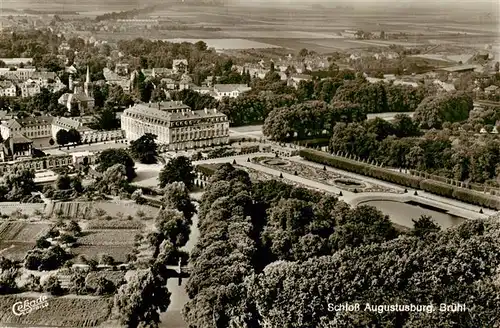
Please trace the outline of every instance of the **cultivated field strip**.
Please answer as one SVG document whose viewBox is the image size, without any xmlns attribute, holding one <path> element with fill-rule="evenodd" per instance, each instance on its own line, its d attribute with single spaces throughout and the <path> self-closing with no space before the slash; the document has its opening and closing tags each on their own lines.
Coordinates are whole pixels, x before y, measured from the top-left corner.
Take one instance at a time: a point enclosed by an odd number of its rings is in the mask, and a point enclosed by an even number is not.
<svg viewBox="0 0 500 328">
<path fill-rule="evenodd" d="M 99 246 L 111 246 L 134 245 L 134 236 L 141 232 L 137 230 L 114 229 L 112 230 L 87 230 L 83 232 L 83 236 L 78 238 L 78 245 Z"/>
<path fill-rule="evenodd" d="M 29 242 L 35 242 L 39 237 L 43 235 L 49 230 L 50 226 L 47 224 L 30 223 L 22 222 L 5 222 L 0 224 L 0 241 L 6 242 L 6 241 Z"/>
<path fill-rule="evenodd" d="M 63 213 L 61 214 L 75 218 L 91 218 L 96 215 L 95 211 L 99 209 L 103 211 L 108 215 L 112 216 L 116 216 L 120 214 L 125 215 L 136 216 L 138 211 L 142 211 L 147 216 L 155 216 L 159 210 L 153 207 L 145 205 L 139 205 L 132 201 L 97 201 L 93 202 L 55 202 L 51 214 Z"/>
<path fill-rule="evenodd" d="M 16 260 L 22 260 L 28 250 L 31 250 L 35 245 L 36 240 L 43 235 L 50 229 L 50 225 L 45 223 L 12 222 L 4 222 L 0 224 L 0 256 Z"/>
</svg>

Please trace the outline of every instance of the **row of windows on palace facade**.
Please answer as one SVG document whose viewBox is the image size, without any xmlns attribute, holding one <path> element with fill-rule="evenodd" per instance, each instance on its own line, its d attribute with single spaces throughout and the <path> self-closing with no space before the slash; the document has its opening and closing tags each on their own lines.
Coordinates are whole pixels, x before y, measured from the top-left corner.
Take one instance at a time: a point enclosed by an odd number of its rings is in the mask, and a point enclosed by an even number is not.
<svg viewBox="0 0 500 328">
<path fill-rule="evenodd" d="M 142 121 L 142 122 L 154 124 L 158 125 L 162 125 L 172 127 L 182 126 L 195 125 L 205 123 L 209 123 L 226 122 L 227 118 L 222 116 L 218 117 L 207 118 L 197 119 L 186 119 L 182 120 L 170 121 L 166 118 L 165 119 L 147 116 L 142 114 L 132 113 L 127 113 L 126 117 Z"/>
<path fill-rule="evenodd" d="M 52 156 L 41 158 L 26 160 L 13 163 L 6 162 L 0 163 L 0 174 L 17 169 L 31 169 L 37 171 L 62 167 L 72 165 L 72 155 L 64 155 L 62 156 Z"/>
<path fill-rule="evenodd" d="M 221 137 L 228 136 L 229 132 L 227 129 L 225 130 L 215 130 L 201 131 L 200 131 L 199 135 L 197 131 L 188 133 L 172 134 L 172 142 L 180 141 L 184 141 L 202 138 L 208 138 Z"/>
</svg>

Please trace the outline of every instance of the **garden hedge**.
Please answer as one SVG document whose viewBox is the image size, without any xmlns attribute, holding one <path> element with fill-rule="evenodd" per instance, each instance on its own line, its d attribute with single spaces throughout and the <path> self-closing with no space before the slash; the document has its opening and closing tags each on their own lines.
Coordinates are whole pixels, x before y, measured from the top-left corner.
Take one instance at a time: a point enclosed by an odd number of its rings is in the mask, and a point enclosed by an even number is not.
<svg viewBox="0 0 500 328">
<path fill-rule="evenodd" d="M 500 210 L 500 199 L 498 196 L 494 196 L 486 194 L 475 192 L 475 191 L 462 188 L 453 188 L 455 189 L 453 193 L 453 198 L 466 202 L 475 204 L 480 206 L 498 210 Z"/>
<path fill-rule="evenodd" d="M 427 180 L 422 180 L 420 183 L 420 189 L 445 197 L 450 198 L 454 198 L 453 193 L 456 187 L 452 186 L 452 185 L 437 181 L 431 180 L 425 179 Z"/>
<path fill-rule="evenodd" d="M 389 170 L 379 167 L 356 161 L 330 155 L 319 151 L 308 149 L 304 149 L 299 151 L 300 156 L 307 160 L 325 165 L 328 165 L 333 167 L 382 180 L 414 188 L 420 188 L 420 182 L 424 179 L 422 178 L 413 176 Z"/>
<path fill-rule="evenodd" d="M 499 197 L 486 194 L 454 186 L 441 182 L 405 174 L 363 163 L 331 155 L 324 152 L 308 149 L 304 149 L 299 152 L 301 157 L 312 162 L 330 166 L 343 170 L 367 176 L 389 182 L 416 189 L 421 189 L 431 193 L 484 207 L 500 210 L 500 201 Z"/>
</svg>

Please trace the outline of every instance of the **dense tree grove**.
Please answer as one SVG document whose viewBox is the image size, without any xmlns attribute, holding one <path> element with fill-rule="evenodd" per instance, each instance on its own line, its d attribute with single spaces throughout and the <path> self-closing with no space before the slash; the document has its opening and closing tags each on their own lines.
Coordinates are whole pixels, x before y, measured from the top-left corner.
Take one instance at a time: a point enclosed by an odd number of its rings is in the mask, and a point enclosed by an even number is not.
<svg viewBox="0 0 500 328">
<path fill-rule="evenodd" d="M 338 89 L 333 100 L 340 101 L 348 101 L 360 104 L 364 110 L 368 113 L 397 112 L 411 112 L 415 110 L 427 94 L 429 92 L 422 86 L 415 88 L 410 86 L 394 85 L 389 85 L 382 83 L 369 83 L 362 80 L 357 80 L 347 83 Z"/>
<path fill-rule="evenodd" d="M 188 106 L 193 110 L 202 110 L 205 108 L 211 109 L 213 108 L 217 108 L 218 102 L 212 96 L 204 94 L 199 93 L 190 89 L 183 89 L 185 90 L 171 92 L 171 99 L 175 101 L 181 101 Z"/>
<path fill-rule="evenodd" d="M 340 153 L 358 156 L 362 159 L 371 160 L 393 167 L 414 169 L 461 181 L 483 183 L 488 182 L 495 185 L 500 182 L 500 142 L 494 137 L 486 135 L 473 140 L 466 135 L 456 136 L 445 130 L 441 131 L 431 130 L 419 137 L 422 133 L 414 121 L 405 115 L 398 115 L 394 121 L 388 122 L 378 119 L 371 120 L 361 123 L 339 124 L 334 127 L 332 137 L 330 141 L 330 151 L 334 153 Z"/>
<path fill-rule="evenodd" d="M 224 164 L 213 176 L 200 205 L 199 220 L 200 238 L 191 255 L 192 269 L 187 288 L 190 299 L 183 312 L 190 327 L 355 327 L 359 326 L 402 327 L 492 327 L 499 324 L 500 308 L 498 279 L 500 223 L 496 220 L 469 220 L 458 226 L 442 231 L 426 216 L 415 220 L 415 233 L 398 233 L 387 217 L 372 207 L 362 206 L 355 209 L 329 195 L 288 185 L 274 180 L 252 183 L 245 172 L 234 169 L 230 164 Z M 436 311 L 420 312 L 399 312 L 364 310 L 367 303 L 371 305 L 390 304 L 432 304 Z M 468 312 L 442 312 L 438 310 L 441 303 L 465 303 Z M 331 311 L 328 306 L 346 303 L 360 302 L 361 311 Z"/>
<path fill-rule="evenodd" d="M 35 172 L 32 170 L 25 170 L 20 169 L 10 172 L 4 175 L 2 183 L 0 185 L 0 198 L 9 201 L 22 201 L 22 200 L 30 197 L 32 192 L 37 190 L 37 187 L 34 181 L 35 176 Z"/>
<path fill-rule="evenodd" d="M 302 139 L 318 137 L 329 137 L 333 128 L 337 122 L 360 122 L 366 120 L 366 114 L 359 105 L 346 102 L 337 102 L 330 104 L 320 101 L 310 101 L 287 107 L 283 107 L 277 108 L 270 113 L 265 122 L 263 129 L 265 135 L 275 140 L 281 141 L 295 139 Z"/>
<path fill-rule="evenodd" d="M 47 30 L 33 30 L 20 33 L 10 33 L 5 35 L 0 42 L 0 57 L 5 58 L 25 58 L 34 57 L 35 63 L 44 55 L 50 53 L 54 53 L 54 51 L 59 45 L 63 38 Z"/>
<path fill-rule="evenodd" d="M 228 116 L 232 126 L 239 126 L 263 123 L 273 109 L 290 106 L 296 103 L 297 101 L 293 94 L 275 94 L 271 92 L 265 92 L 257 94 L 251 93 L 242 95 L 237 98 L 225 98 L 218 104 L 218 110 Z"/>
<path fill-rule="evenodd" d="M 453 123 L 467 120 L 469 116 L 469 112 L 473 109 L 473 100 L 471 96 L 465 93 L 459 92 L 452 94 L 449 93 L 426 97 L 416 109 L 414 116 L 415 120 L 419 123 L 422 128 L 428 129 L 433 128 L 440 129 L 444 122 L 448 122 Z"/>
<path fill-rule="evenodd" d="M 125 284 L 121 285 L 114 297 L 114 301 L 116 316 L 120 323 L 128 327 L 157 327 L 160 322 L 160 313 L 166 311 L 170 303 L 170 293 L 167 288 L 167 280 L 172 277 L 172 272 L 167 269 L 166 265 L 176 264 L 181 252 L 179 248 L 185 245 L 189 237 L 192 215 L 196 210 L 190 199 L 186 188 L 181 182 L 165 186 L 165 194 L 162 200 L 163 207 L 156 216 L 153 230 L 147 236 L 150 244 L 153 248 L 153 260 L 148 269 L 135 270 L 135 274 L 130 277 Z"/>
<path fill-rule="evenodd" d="M 128 60 L 132 67 L 150 68 L 159 67 L 171 68 L 174 59 L 185 58 L 188 60 L 188 73 L 199 71 L 203 71 L 207 69 L 211 70 L 213 63 L 222 66 L 227 62 L 227 56 L 218 56 L 216 52 L 205 47 L 199 44 L 194 44 L 186 42 L 180 43 L 174 43 L 162 41 L 154 41 L 141 38 L 137 38 L 132 40 L 120 40 L 118 43 L 118 50 L 122 52 L 125 56 L 124 61 Z"/>
</svg>

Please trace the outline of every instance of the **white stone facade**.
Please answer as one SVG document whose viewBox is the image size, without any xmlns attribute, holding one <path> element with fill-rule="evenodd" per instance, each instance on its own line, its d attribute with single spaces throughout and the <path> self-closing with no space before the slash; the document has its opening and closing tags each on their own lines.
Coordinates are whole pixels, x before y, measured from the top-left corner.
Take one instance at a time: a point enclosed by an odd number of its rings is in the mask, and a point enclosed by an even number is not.
<svg viewBox="0 0 500 328">
<path fill-rule="evenodd" d="M 227 144 L 229 141 L 229 122 L 225 114 L 217 112 L 216 109 L 209 109 L 194 111 L 180 102 L 166 102 L 154 104 L 140 104 L 125 110 L 121 118 L 121 127 L 124 132 L 127 140 L 135 140 L 147 133 L 151 133 L 157 136 L 157 143 L 161 145 L 168 145 L 169 150 L 203 147 L 213 145 Z"/>
</svg>

